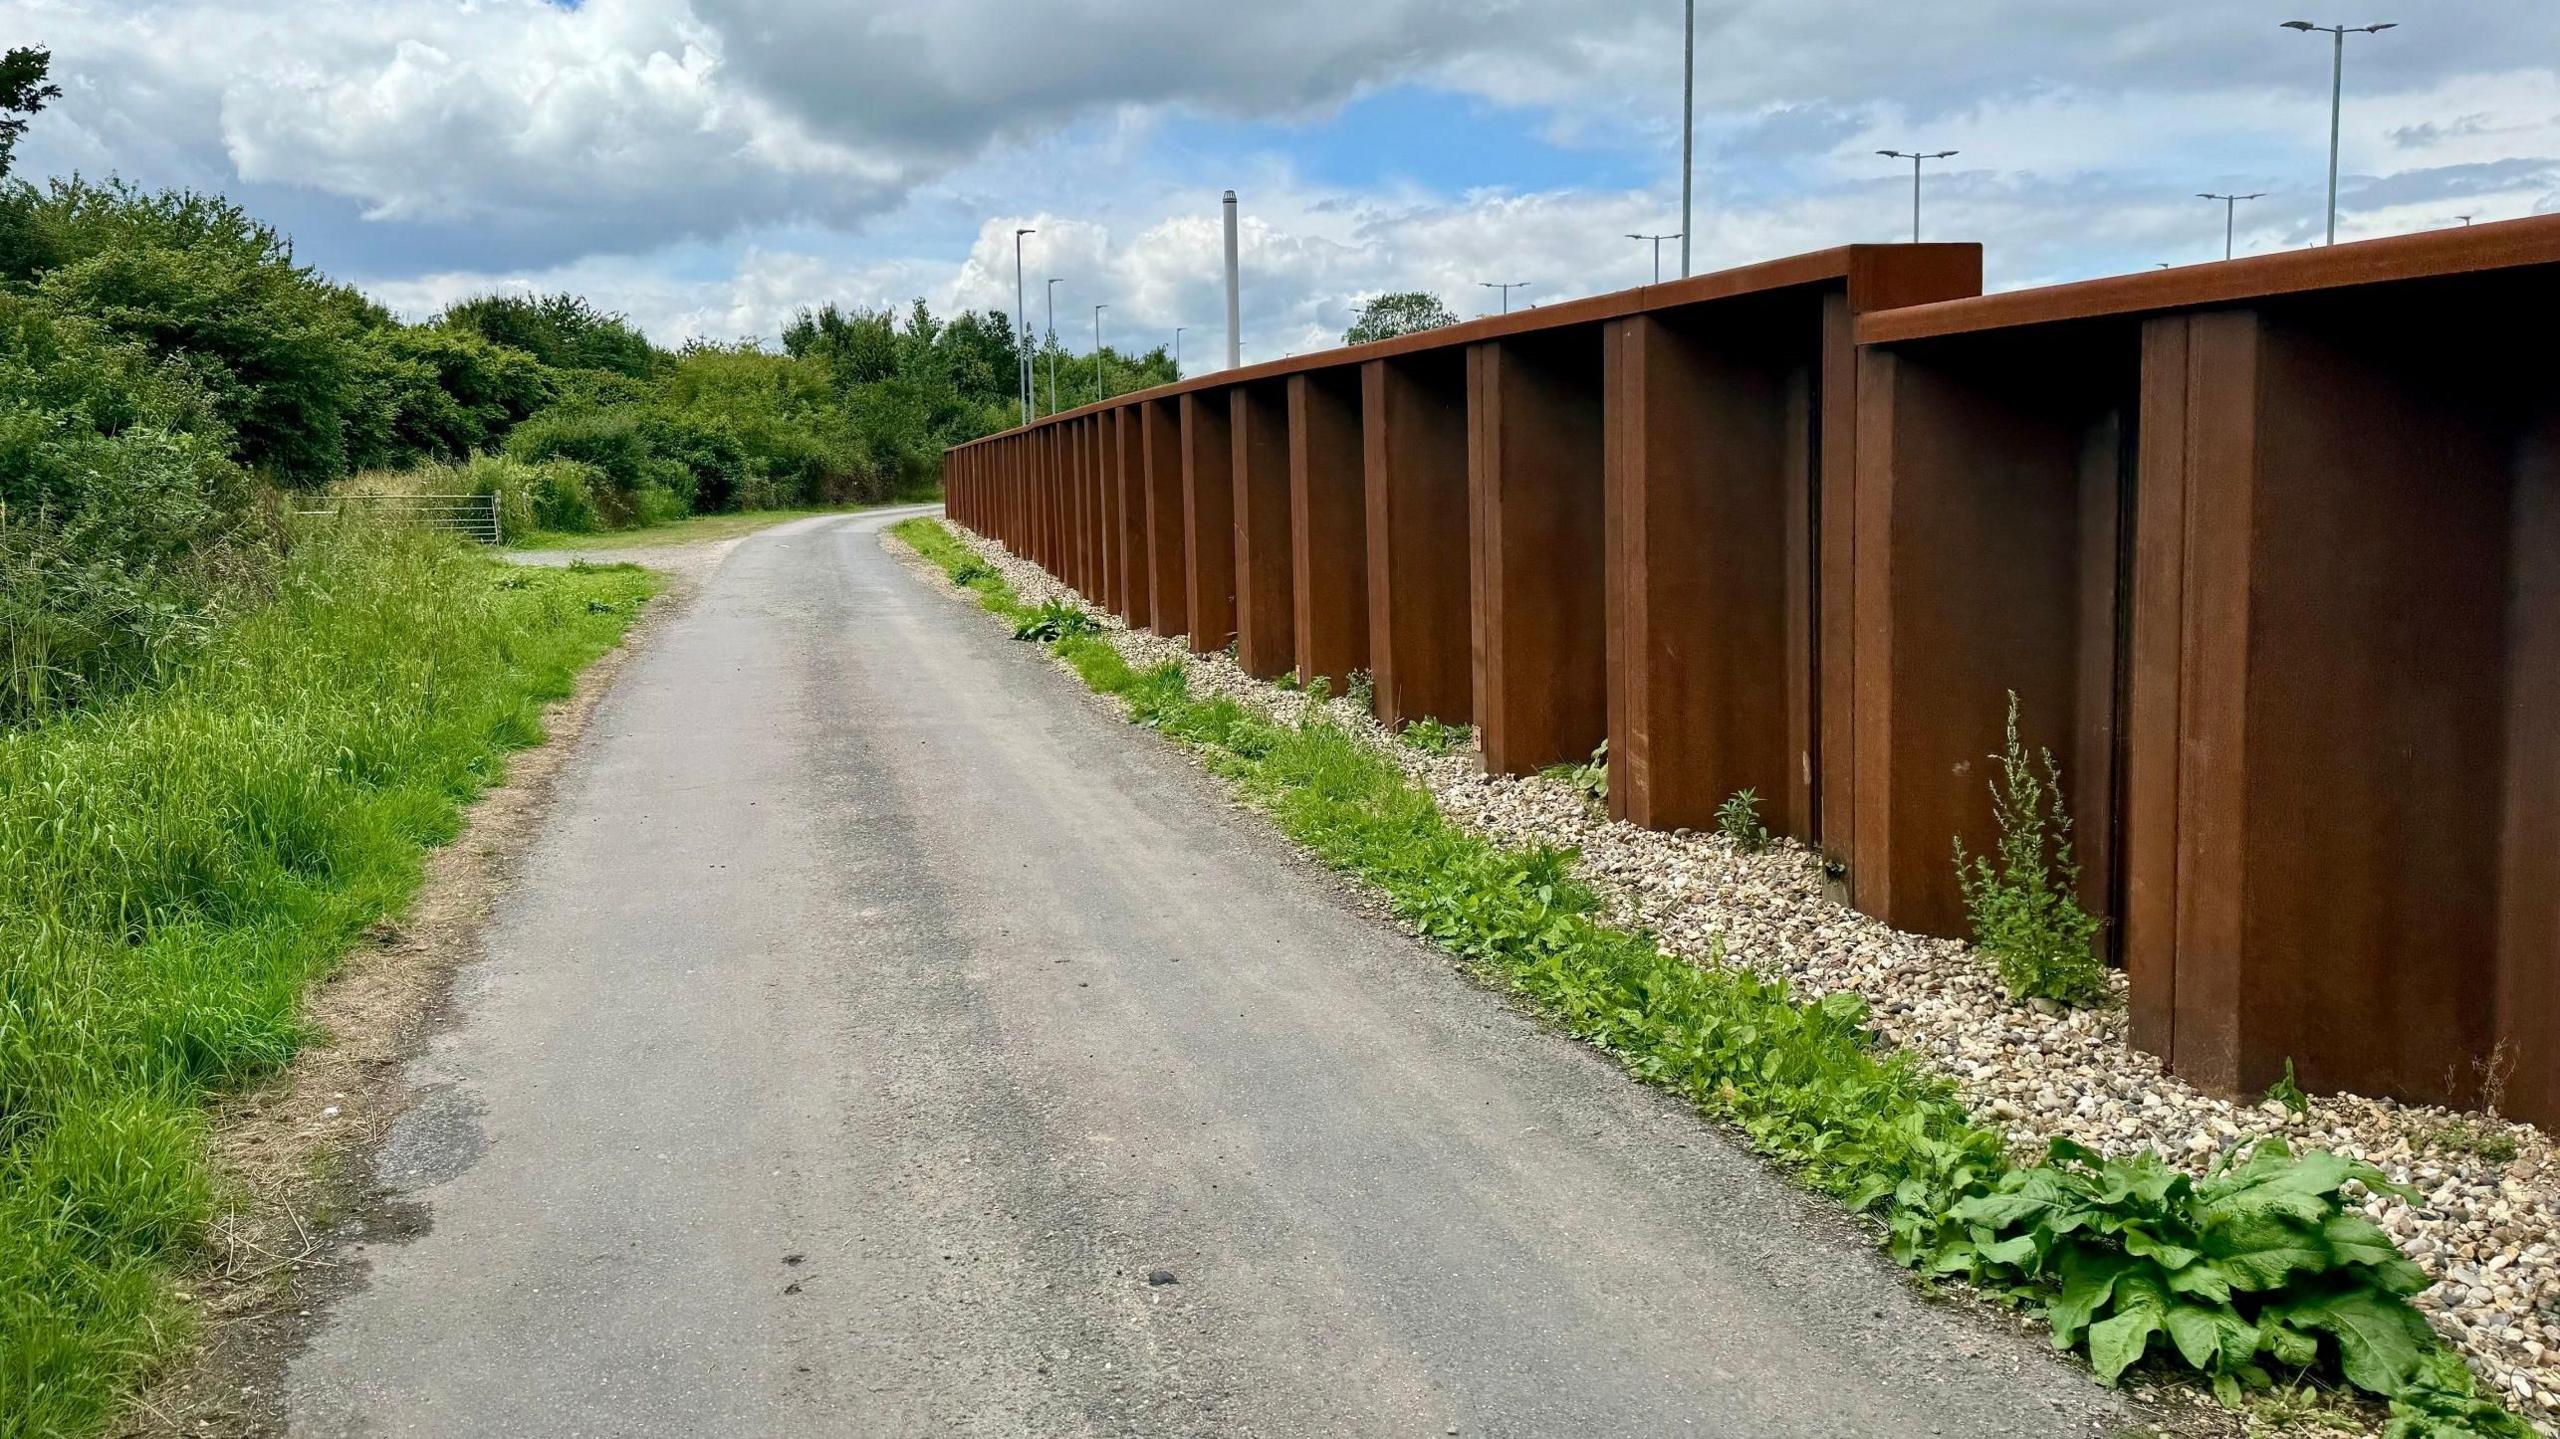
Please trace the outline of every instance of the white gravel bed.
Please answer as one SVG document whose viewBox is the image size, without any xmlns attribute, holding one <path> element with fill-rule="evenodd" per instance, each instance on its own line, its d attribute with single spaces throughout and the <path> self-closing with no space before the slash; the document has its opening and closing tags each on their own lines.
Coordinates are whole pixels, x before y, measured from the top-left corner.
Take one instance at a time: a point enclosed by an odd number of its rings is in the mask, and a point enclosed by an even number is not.
<svg viewBox="0 0 2560 1439">
<path fill-rule="evenodd" d="M 1502 844 L 1573 846 L 1579 872 L 1624 921 L 1654 930 L 1667 950 L 1705 963 L 1721 947 L 1727 961 L 1786 978 L 1806 997 L 1843 989 L 1863 996 L 1884 1039 L 1925 1059 L 1953 1079 L 1978 1123 L 2000 1127 L 2024 1156 L 2060 1135 L 2112 1154 L 2148 1147 L 2199 1172 L 2235 1143 L 2269 1135 L 2367 1160 L 2421 1194 L 2415 1203 L 2377 1195 L 2365 1207 L 2436 1282 L 2415 1301 L 2478 1372 L 2545 1433 L 2560 1434 L 2560 1154 L 2534 1126 L 2351 1095 L 2313 1096 L 2305 1114 L 2205 1095 L 2126 1043 L 2122 975 L 2115 976 L 2116 1004 L 2094 1011 L 2012 1001 L 1991 965 L 1961 942 L 1902 933 L 1826 898 L 1819 855 L 1788 840 L 1749 855 L 1719 833 L 1647 831 L 1609 819 L 1576 790 L 1554 779 L 1486 776 L 1472 747 L 1433 757 L 1395 740 L 1364 713 L 1336 698 L 1328 715 L 1378 745 L 1430 791 L 1447 817 Z M 1195 685 L 1289 720 L 1302 712 L 1307 696 L 1246 675 L 1227 655 L 1195 656 L 1180 642 L 1133 630 L 1095 608 L 1111 640 L 1136 664 L 1182 659 Z M 1083 598 L 1041 569 L 954 523 L 950 527 L 1032 601 Z"/>
</svg>

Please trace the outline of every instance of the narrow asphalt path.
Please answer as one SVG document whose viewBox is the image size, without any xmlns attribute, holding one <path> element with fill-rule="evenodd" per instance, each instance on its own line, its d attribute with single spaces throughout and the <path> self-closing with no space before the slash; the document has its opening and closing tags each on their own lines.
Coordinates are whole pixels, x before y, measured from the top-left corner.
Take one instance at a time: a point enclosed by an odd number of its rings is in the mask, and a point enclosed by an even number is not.
<svg viewBox="0 0 2560 1439">
<path fill-rule="evenodd" d="M 739 543 L 603 702 L 444 1034 L 416 1065 L 426 1095 L 378 1156 L 383 1181 L 423 1210 L 423 1233 L 367 1249 L 368 1272 L 289 1369 L 292 1429 L 311 1436 L 1300 1435 L 2092 1435 L 2129 1416 L 2030 1338 L 1914 1293 L 1859 1235 L 1662 1098 L 1456 977 L 1442 958 L 1375 922 L 1161 741 L 1106 714 L 1069 678 L 884 552 L 879 515 L 795 522 Z"/>
</svg>

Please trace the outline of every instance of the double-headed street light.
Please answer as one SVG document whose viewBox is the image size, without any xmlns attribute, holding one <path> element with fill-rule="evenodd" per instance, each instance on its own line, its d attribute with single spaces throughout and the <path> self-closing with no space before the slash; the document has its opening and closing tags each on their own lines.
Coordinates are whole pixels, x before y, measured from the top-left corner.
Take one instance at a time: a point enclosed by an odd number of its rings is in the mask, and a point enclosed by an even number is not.
<svg viewBox="0 0 2560 1439">
<path fill-rule="evenodd" d="M 2362 26 L 2321 26 L 2305 20 L 2282 21 L 2282 28 L 2308 33 L 2330 33 L 2333 37 L 2333 79 L 2332 120 L 2329 155 L 2327 244 L 2335 245 L 2343 78 L 2344 36 L 2350 33 L 2374 34 L 2396 27 L 2396 21 Z"/>
<path fill-rule="evenodd" d="M 1015 232 L 1017 267 L 1017 309 L 1018 383 L 1020 394 L 1022 422 L 1026 426 L 1032 421 L 1032 361 L 1028 343 L 1027 310 L 1023 264 L 1023 237 L 1038 233 L 1033 228 L 1017 228 Z"/>
<path fill-rule="evenodd" d="M 1501 293 L 1501 305 L 1502 313 L 1507 314 L 1508 306 L 1508 294 L 1511 289 L 1527 287 L 1530 282 L 1479 282 L 1481 288 L 1497 288 Z"/>
<path fill-rule="evenodd" d="M 2256 192 L 2244 194 L 2218 194 L 2207 192 L 2198 192 L 2198 197 L 2226 203 L 2226 260 L 2233 258 L 2236 220 L 2236 206 L 2238 202 L 2263 198 L 2266 192 Z"/>
<path fill-rule="evenodd" d="M 1654 282 L 1657 286 L 1661 283 L 1661 244 L 1665 239 L 1686 238 L 1681 234 L 1642 234 L 1630 233 L 1625 237 L 1634 240 L 1651 242 L 1653 247 Z"/>
<path fill-rule="evenodd" d="M 1884 157 L 1911 160 L 1913 172 L 1912 191 L 1912 243 L 1919 243 L 1921 235 L 1920 210 L 1921 166 L 1923 161 L 1949 158 L 1961 152 L 1954 150 L 1935 152 L 1903 152 L 1898 150 L 1886 149 L 1875 152 Z"/>
</svg>

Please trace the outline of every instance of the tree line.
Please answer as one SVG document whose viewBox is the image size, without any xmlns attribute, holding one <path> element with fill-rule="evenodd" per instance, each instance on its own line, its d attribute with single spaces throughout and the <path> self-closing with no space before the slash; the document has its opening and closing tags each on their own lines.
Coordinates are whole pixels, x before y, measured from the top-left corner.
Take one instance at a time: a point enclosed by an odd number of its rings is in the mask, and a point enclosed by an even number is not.
<svg viewBox="0 0 2560 1439">
<path fill-rule="evenodd" d="M 1015 423 L 1025 340 L 1000 310 L 936 317 L 920 299 L 905 312 L 827 304 L 801 312 L 771 349 L 755 341 L 659 346 L 626 318 L 572 294 L 487 293 L 415 322 L 297 260 L 289 237 L 220 195 L 67 177 L 36 183 L 7 175 L 12 151 L 31 118 L 56 96 L 41 49 L 0 54 L 0 722 L 55 711 L 88 695 L 139 681 L 258 595 L 285 536 L 282 495 L 328 489 L 434 486 L 498 495 L 513 528 L 604 529 L 704 512 L 865 502 L 935 491 L 942 448 Z M 1173 368 L 1160 351 L 1104 356 L 1101 383 L 1119 391 L 1171 380 Z M 1094 361 L 1084 356 L 1058 370 L 1070 404 L 1093 397 Z"/>
</svg>

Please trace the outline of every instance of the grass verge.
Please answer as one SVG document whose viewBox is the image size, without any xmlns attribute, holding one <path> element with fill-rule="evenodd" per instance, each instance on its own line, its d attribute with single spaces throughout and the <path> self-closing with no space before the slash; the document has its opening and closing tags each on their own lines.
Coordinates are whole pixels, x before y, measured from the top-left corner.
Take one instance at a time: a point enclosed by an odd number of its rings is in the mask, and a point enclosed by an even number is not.
<svg viewBox="0 0 2560 1439">
<path fill-rule="evenodd" d="M 1675 1091 L 1811 1186 L 1881 1223 L 1892 1255 L 1930 1277 L 1958 1279 L 2048 1320 L 2058 1347 L 2084 1351 L 2107 1383 L 2141 1362 L 2196 1370 L 2227 1402 L 2292 1381 L 2345 1382 L 2392 1403 L 2391 1439 L 2531 1436 L 2520 1420 L 2475 1393 L 2469 1370 L 2441 1347 L 2407 1298 L 2425 1281 L 2355 1205 L 2349 1185 L 2388 1186 L 2380 1172 L 2325 1154 L 2294 1156 L 2275 1143 L 2231 1151 L 2224 1168 L 2197 1182 L 2146 1153 L 2112 1160 L 2062 1144 L 2042 1164 L 2017 1162 L 1998 1133 L 1971 1123 L 1951 1083 L 1875 1040 L 1860 998 L 1839 992 L 1809 1002 L 1749 970 L 1666 955 L 1651 936 L 1605 924 L 1597 894 L 1571 877 L 1571 851 L 1502 849 L 1445 821 L 1427 792 L 1364 740 L 1327 721 L 1281 724 L 1226 697 L 1194 697 L 1179 662 L 1136 668 L 1103 636 L 1058 622 L 1060 604 L 1034 607 L 938 522 L 915 518 L 890 530 L 1027 637 L 1041 639 L 1093 689 L 1122 699 L 1132 721 L 1182 740 L 1322 861 L 1371 885 L 1399 916 L 1486 982 L 1514 993 L 1648 1082 Z"/>
<path fill-rule="evenodd" d="M 329 526 L 300 536 L 270 603 L 228 627 L 161 687 L 0 737 L 0 1434 L 81 1434 L 103 1425 L 142 1372 L 187 1337 L 191 1316 L 170 1278 L 200 1239 L 218 1188 L 203 1156 L 205 1094 L 286 1062 L 304 1040 L 300 999 L 364 930 L 414 892 L 425 850 L 455 834 L 463 805 L 502 774 L 507 751 L 541 741 L 541 706 L 570 692 L 576 672 L 615 644 L 660 582 L 633 568 L 515 569 L 428 534 Z"/>
</svg>

